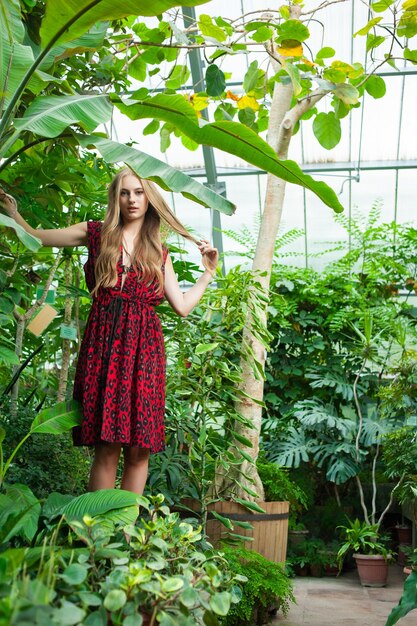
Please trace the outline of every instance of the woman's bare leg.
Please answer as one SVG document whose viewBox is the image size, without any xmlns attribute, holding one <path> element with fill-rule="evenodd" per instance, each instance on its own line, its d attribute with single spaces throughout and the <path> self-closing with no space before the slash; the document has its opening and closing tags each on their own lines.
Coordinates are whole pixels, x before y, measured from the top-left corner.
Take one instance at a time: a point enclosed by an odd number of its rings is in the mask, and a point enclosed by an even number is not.
<svg viewBox="0 0 417 626">
<path fill-rule="evenodd" d="M 121 448 L 121 444 L 115 443 L 109 443 L 95 446 L 95 453 L 94 458 L 90 472 L 90 477 L 88 487 L 88 491 L 94 491 L 102 489 L 110 489 L 115 487 L 115 483 L 117 468 L 120 456 Z"/>
<path fill-rule="evenodd" d="M 124 466 L 121 485 L 121 488 L 135 493 L 142 494 L 146 483 L 148 473 L 149 451 L 148 449 L 133 447 L 127 447 L 123 449 L 124 457 Z"/>
</svg>

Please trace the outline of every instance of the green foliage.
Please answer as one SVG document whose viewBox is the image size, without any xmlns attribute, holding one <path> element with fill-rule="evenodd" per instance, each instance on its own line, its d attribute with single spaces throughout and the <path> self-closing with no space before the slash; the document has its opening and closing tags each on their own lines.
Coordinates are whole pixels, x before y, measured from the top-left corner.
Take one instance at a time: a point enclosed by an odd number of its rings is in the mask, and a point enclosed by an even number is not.
<svg viewBox="0 0 417 626">
<path fill-rule="evenodd" d="M 295 601 L 292 591 L 292 585 L 281 564 L 269 561 L 256 552 L 246 550 L 242 548 L 234 548 L 223 546 L 222 551 L 233 573 L 247 578 L 247 582 L 241 585 L 242 589 L 242 599 L 240 603 L 232 607 L 230 613 L 223 622 L 225 626 L 263 625 L 270 616 L 270 611 L 274 611 L 279 607 L 286 616 L 289 609 L 289 603 Z"/>
<path fill-rule="evenodd" d="M 325 489 L 328 481 L 346 486 L 342 494 L 348 497 L 351 479 L 372 471 L 372 462 L 377 454 L 377 471 L 383 471 L 383 464 L 378 456 L 379 447 L 389 443 L 388 433 L 395 433 L 404 423 L 414 427 L 417 414 L 415 360 L 417 337 L 414 306 L 410 297 L 416 282 L 415 229 L 393 224 L 378 225 L 379 208 L 376 204 L 367 216 L 349 221 L 344 217 L 336 218 L 348 231 L 351 241 L 350 251 L 318 273 L 311 269 L 293 268 L 276 263 L 273 269 L 269 329 L 274 336 L 267 362 L 265 393 L 266 417 L 263 422 L 263 445 L 268 459 L 286 467 L 307 467 Z M 392 453 L 392 458 L 402 458 L 410 483 L 403 482 L 413 487 L 415 462 L 413 448 L 410 444 Z M 389 475 L 399 481 L 400 472 Z M 396 297 L 401 289 L 405 297 Z M 400 496 L 401 486 L 394 492 Z"/>
<path fill-rule="evenodd" d="M 200 528 L 179 520 L 178 514 L 171 514 L 160 496 L 149 499 L 126 492 L 109 490 L 87 495 L 90 504 L 84 505 L 84 519 L 53 522 L 49 518 L 44 531 L 36 538 L 33 546 L 23 551 L 10 548 L 3 551 L 0 558 L 0 610 L 5 622 L 11 626 L 30 622 L 40 626 L 78 624 L 105 626 L 109 620 L 116 625 L 141 624 L 143 616 L 147 615 L 159 623 L 174 626 L 183 626 L 201 623 L 219 624 L 218 617 L 227 615 L 230 606 L 240 600 L 240 591 L 236 584 L 244 579 L 230 571 L 224 558 L 211 550 L 202 537 Z M 120 520 L 111 519 L 108 511 L 116 494 L 120 500 L 119 507 L 132 505 L 132 497 L 136 502 L 136 518 L 140 504 L 141 514 L 135 525 L 120 525 Z M 102 514 L 85 515 L 98 498 L 104 503 L 108 500 Z"/>
<path fill-rule="evenodd" d="M 410 505 L 416 520 L 417 494 L 417 440 L 415 427 L 407 426 L 386 435 L 383 440 L 383 458 L 385 465 L 385 473 L 389 479 L 398 481 L 399 478 L 401 482 L 395 492 L 396 499 L 402 504 L 406 503 Z"/>
<path fill-rule="evenodd" d="M 314 181 L 311 177 L 303 173 L 296 163 L 288 160 L 282 161 L 277 158 L 273 149 L 252 130 L 236 122 L 228 121 L 211 122 L 200 127 L 195 109 L 180 95 L 159 94 L 150 98 L 136 99 L 131 98 L 126 102 L 117 97 L 114 101 L 119 110 L 133 120 L 142 119 L 151 117 L 158 120 L 167 122 L 198 144 L 202 144 L 219 148 L 227 152 L 232 153 L 243 158 L 247 161 L 289 182 L 300 185 L 315 192 L 325 204 L 340 213 L 343 209 L 335 193 L 326 184 Z"/>
<path fill-rule="evenodd" d="M 74 447 L 68 434 L 57 435 L 47 434 L 34 434 L 25 442 L 19 450 L 8 470 L 7 479 L 9 483 L 24 483 L 35 493 L 38 498 L 45 498 L 50 492 L 58 492 L 76 495 L 85 491 L 89 473 L 90 459 L 88 455 L 84 450 Z M 7 458 L 27 433 L 33 420 L 33 410 L 26 407 L 19 410 L 16 416 L 12 418 L 3 411 L 3 417 L 0 423 L 4 427 L 6 436 L 3 445 L 4 456 Z"/>
<path fill-rule="evenodd" d="M 404 590 L 397 606 L 393 608 L 386 622 L 385 626 L 393 626 L 403 617 L 413 610 L 417 608 L 417 571 L 412 571 L 404 582 Z"/>
<path fill-rule="evenodd" d="M 22 153 L 39 144 L 48 151 L 57 145 L 77 151 L 75 135 L 70 132 L 75 126 L 87 143 L 91 131 L 111 118 L 113 107 L 108 90 L 118 93 L 130 87 L 130 76 L 143 81 L 147 75 L 147 63 L 160 63 L 174 51 L 171 61 L 176 60 L 177 50 L 166 51 L 150 48 L 142 55 L 130 55 L 132 69 L 129 74 L 129 63 L 118 55 L 119 39 L 117 23 L 111 24 L 109 20 L 121 20 L 121 24 L 127 21 L 123 18 L 137 17 L 142 14 L 149 16 L 170 8 L 173 4 L 166 0 L 151 8 L 144 2 L 128 2 L 122 7 L 116 7 L 106 0 L 102 0 L 91 7 L 84 2 L 75 9 L 60 0 L 56 3 L 39 3 L 34 7 L 21 6 L 22 16 L 17 3 L 7 0 L 5 9 L 2 13 L 1 48 L 3 52 L 0 70 L 0 85 L 3 96 L 0 103 L 0 126 L 2 170 L 19 158 Z M 164 187 L 173 190 L 170 180 L 179 192 L 179 181 L 191 183 L 199 196 L 199 190 L 204 193 L 204 186 L 194 182 L 183 174 L 176 178 L 177 170 L 160 166 L 158 176 L 162 178 Z M 141 37 L 145 35 L 155 40 L 156 45 L 172 35 L 172 30 L 167 22 L 159 20 L 158 28 L 151 29 L 136 23 L 135 30 Z M 186 67 L 175 64 L 166 85 L 170 88 L 180 87 L 190 73 Z M 214 207 L 217 199 L 231 210 L 233 205 L 212 191 L 209 207 Z M 190 196 L 184 187 L 182 191 L 188 197 L 195 197 L 193 192 Z M 150 167 L 149 172 L 159 163 L 156 159 Z M 143 162 L 149 156 L 140 153 Z M 132 38 L 131 34 L 125 37 L 127 42 Z M 201 3 L 189 1 L 190 6 Z M 156 52 L 157 58 L 151 59 Z"/>
<path fill-rule="evenodd" d="M 268 339 L 258 314 L 263 296 L 249 298 L 252 288 L 257 287 L 257 280 L 248 272 L 236 266 L 225 276 L 217 276 L 217 284 L 215 288 L 207 290 L 203 300 L 187 318 L 180 318 L 166 305 L 160 307 L 167 352 L 167 395 L 166 418 L 167 444 L 166 451 L 151 457 L 148 486 L 151 492 L 163 492 L 169 503 L 177 503 L 184 497 L 191 497 L 203 503 L 203 520 L 207 503 L 216 496 L 208 496 L 215 474 L 216 463 L 220 463 L 220 471 L 229 472 L 250 456 L 241 448 L 248 443 L 237 432 L 236 425 L 240 423 L 251 426 L 240 414 L 236 408 L 236 401 L 243 398 L 238 386 L 241 379 L 240 360 L 242 331 L 248 310 L 253 313 L 253 332 L 264 344 Z M 181 264 L 175 259 L 175 268 L 184 276 L 194 268 L 185 260 Z M 256 368 L 256 362 L 249 349 L 246 355 L 252 367 Z M 249 496 L 255 493 L 246 487 Z M 236 492 L 240 483 L 236 477 Z"/>
<path fill-rule="evenodd" d="M 81 413 L 79 405 L 75 400 L 58 403 L 50 409 L 45 409 L 37 414 L 32 420 L 29 430 L 19 442 L 12 449 L 7 459 L 4 463 L 4 457 L 2 443 L 0 441 L 0 487 L 2 484 L 9 468 L 25 441 L 34 434 L 60 435 L 66 433 L 74 426 L 80 424 L 81 420 Z M 3 439 L 6 432 L 3 428 Z"/>
<path fill-rule="evenodd" d="M 350 521 L 348 526 L 340 526 L 345 539 L 338 552 L 337 558 L 341 567 L 346 556 L 349 552 L 364 554 L 378 554 L 387 558 L 388 552 L 384 538 L 379 535 L 379 524 L 368 524 L 355 519 L 354 521 Z"/>
<path fill-rule="evenodd" d="M 277 464 L 258 461 L 257 466 L 258 473 L 264 488 L 265 494 L 265 501 L 289 501 L 290 505 L 290 515 L 295 516 L 300 513 L 303 508 L 307 508 L 308 504 L 307 496 L 302 489 L 296 483 L 292 481 L 287 470 L 278 466 Z"/>
<path fill-rule="evenodd" d="M 333 111 L 328 113 L 318 113 L 314 119 L 313 126 L 314 134 L 322 146 L 327 149 L 331 149 L 339 143 L 341 136 L 341 129 L 340 122 L 335 115 Z"/>
</svg>

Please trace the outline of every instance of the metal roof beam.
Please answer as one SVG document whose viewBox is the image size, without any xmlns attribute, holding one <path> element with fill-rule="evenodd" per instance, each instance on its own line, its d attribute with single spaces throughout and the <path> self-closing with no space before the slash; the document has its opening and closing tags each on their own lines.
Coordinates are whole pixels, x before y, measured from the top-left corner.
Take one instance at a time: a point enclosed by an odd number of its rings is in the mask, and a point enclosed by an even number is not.
<svg viewBox="0 0 417 626">
<path fill-rule="evenodd" d="M 205 174 L 207 177 L 207 186 L 216 192 L 226 196 L 225 184 L 218 181 L 217 176 L 215 159 L 212 147 L 202 145 L 205 168 Z M 193 91 L 204 91 L 205 87 L 205 83 L 200 54 L 199 49 L 192 49 L 189 53 L 189 57 L 191 73 L 193 83 L 192 87 Z M 212 225 L 212 233 L 213 243 L 222 256 L 223 251 L 223 242 L 221 228 L 221 220 L 220 213 L 216 210 L 211 209 Z M 187 27 L 196 21 L 196 15 L 194 7 L 187 7 L 183 6 L 182 11 L 184 18 L 184 26 Z M 201 110 L 202 117 L 208 121 L 208 109 Z M 223 275 L 225 272 L 224 260 L 222 265 Z"/>
</svg>

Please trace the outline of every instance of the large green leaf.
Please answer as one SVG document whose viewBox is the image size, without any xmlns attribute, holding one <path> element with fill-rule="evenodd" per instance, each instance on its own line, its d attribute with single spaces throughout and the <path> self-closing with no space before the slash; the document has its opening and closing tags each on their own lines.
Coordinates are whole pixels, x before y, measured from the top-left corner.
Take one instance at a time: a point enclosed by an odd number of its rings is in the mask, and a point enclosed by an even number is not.
<svg viewBox="0 0 417 626">
<path fill-rule="evenodd" d="M 38 522 L 41 509 L 41 505 L 39 501 L 28 486 L 23 484 L 13 484 L 6 487 L 6 494 L 13 502 L 21 517 L 21 528 L 20 532 L 28 541 L 32 540 L 36 533 L 38 528 Z"/>
<path fill-rule="evenodd" d="M 175 6 L 196 6 L 204 3 L 208 0 L 184 0 L 180 2 L 173 0 L 126 0 L 117 3 L 113 0 L 47 0 L 45 16 L 40 30 L 42 46 L 46 47 L 50 41 L 59 42 L 71 41 L 87 31 L 94 24 L 100 21 L 118 19 L 132 15 L 139 16 L 156 16 Z"/>
<path fill-rule="evenodd" d="M 404 583 L 404 587 L 403 594 L 397 606 L 393 608 L 388 618 L 385 626 L 393 626 L 403 617 L 413 610 L 417 608 L 417 571 L 412 571 Z"/>
<path fill-rule="evenodd" d="M 29 46 L 14 42 L 10 43 L 0 32 L 0 90 L 4 98 L 4 105 L 7 106 L 24 78 L 28 69 L 34 62 L 33 49 Z M 49 75 L 42 71 L 36 70 L 27 83 L 27 88 L 33 93 L 38 94 L 49 82 L 62 82 L 61 78 Z"/>
<path fill-rule="evenodd" d="M 2 0 L 0 3 L 0 32 L 2 36 L 10 41 L 22 42 L 25 34 L 24 26 L 21 19 L 20 4 L 19 0 Z"/>
<path fill-rule="evenodd" d="M 6 543 L 13 537 L 19 535 L 24 536 L 29 542 L 33 537 L 37 530 L 40 511 L 40 505 L 38 500 L 26 485 L 15 484 L 7 487 L 6 494 L 0 494 L 0 544 Z"/>
<path fill-rule="evenodd" d="M 50 51 L 43 59 L 39 67 L 44 70 L 49 68 L 55 62 L 67 57 L 87 51 L 92 51 L 100 48 L 103 44 L 108 27 L 108 22 L 101 22 L 96 24 L 86 33 L 74 40 L 54 47 Z"/>
<path fill-rule="evenodd" d="M 68 519 L 81 519 L 86 515 L 93 517 L 106 514 L 111 511 L 121 509 L 124 515 L 125 508 L 135 506 L 138 513 L 138 495 L 126 490 L 116 489 L 107 489 L 83 494 L 76 498 L 62 508 L 62 514 Z"/>
<path fill-rule="evenodd" d="M 67 96 L 49 96 L 36 98 L 25 112 L 24 116 L 15 120 L 15 127 L 19 130 L 29 130 L 41 136 L 52 138 L 58 136 L 65 128 L 74 123 L 78 123 L 90 131 L 94 130 L 99 124 L 109 120 L 112 112 L 112 107 L 106 94 L 90 93 L 92 94 L 79 94 Z"/>
<path fill-rule="evenodd" d="M 106 162 L 111 163 L 125 163 L 134 170 L 139 177 L 154 181 L 164 189 L 180 194 L 204 206 L 212 208 L 230 216 L 235 210 L 235 205 L 226 199 L 182 172 L 149 155 L 131 147 L 110 140 L 104 137 L 91 135 L 87 136 L 76 135 L 80 145 L 87 148 L 93 146 L 99 150 Z"/>
<path fill-rule="evenodd" d="M 30 250 L 36 252 L 40 248 L 42 244 L 40 240 L 26 232 L 15 220 L 8 216 L 0 214 L 0 225 L 9 227 L 13 229 L 16 233 L 22 243 Z"/>
<path fill-rule="evenodd" d="M 43 410 L 36 416 L 31 425 L 30 433 L 57 434 L 61 434 L 80 424 L 82 419 L 80 404 L 74 400 L 58 402 L 54 407 Z"/>
<path fill-rule="evenodd" d="M 342 212 L 343 208 L 333 190 L 323 182 L 317 182 L 311 177 L 303 173 L 301 169 L 294 161 L 286 160 L 279 160 L 272 148 L 253 131 L 245 126 L 236 122 L 221 121 L 199 125 L 197 116 L 192 106 L 186 102 L 182 96 L 160 94 L 155 97 L 126 104 L 118 98 L 114 98 L 117 107 L 132 120 L 138 119 L 151 118 L 167 121 L 194 141 L 200 144 L 212 146 L 233 154 L 258 167 L 286 181 L 300 185 L 312 191 L 326 204 L 337 212 Z"/>
</svg>

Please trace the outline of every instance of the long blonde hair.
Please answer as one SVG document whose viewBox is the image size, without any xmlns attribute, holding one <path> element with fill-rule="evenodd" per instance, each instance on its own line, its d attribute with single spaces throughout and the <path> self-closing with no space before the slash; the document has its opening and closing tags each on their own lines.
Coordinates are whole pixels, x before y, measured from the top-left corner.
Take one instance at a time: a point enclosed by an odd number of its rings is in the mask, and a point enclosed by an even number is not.
<svg viewBox="0 0 417 626">
<path fill-rule="evenodd" d="M 92 294 L 96 294 L 99 288 L 115 287 L 117 280 L 117 265 L 123 240 L 123 223 L 120 209 L 119 200 L 123 178 L 128 175 L 135 175 L 142 185 L 146 197 L 148 201 L 148 206 L 142 226 L 136 239 L 132 257 L 132 264 L 138 276 L 149 284 L 155 283 L 159 294 L 163 293 L 163 275 L 162 271 L 163 259 L 161 229 L 165 231 L 173 230 L 185 238 L 194 242 L 199 242 L 185 228 L 177 218 L 163 198 L 154 183 L 145 179 L 141 179 L 129 168 L 123 168 L 114 178 L 110 184 L 108 191 L 108 205 L 101 232 L 100 252 L 95 265 L 95 274 L 96 284 Z"/>
</svg>

